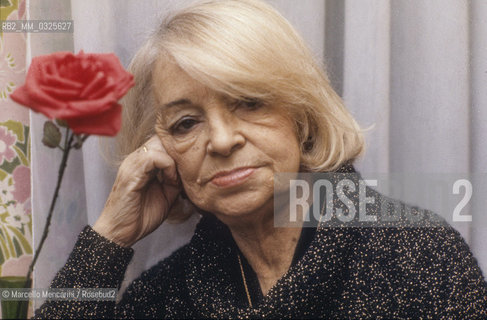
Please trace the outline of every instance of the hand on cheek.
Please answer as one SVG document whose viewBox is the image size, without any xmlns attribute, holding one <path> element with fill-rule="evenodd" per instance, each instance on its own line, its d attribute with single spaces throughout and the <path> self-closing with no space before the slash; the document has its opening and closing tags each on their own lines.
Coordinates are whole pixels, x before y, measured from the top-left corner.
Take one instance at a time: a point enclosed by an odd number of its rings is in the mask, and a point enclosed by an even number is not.
<svg viewBox="0 0 487 320">
<path fill-rule="evenodd" d="M 168 154 L 162 145 L 158 137 L 154 136 L 141 147 L 129 155 L 122 163 L 117 174 L 116 180 L 101 215 L 93 227 L 101 235 L 123 246 L 130 246 L 156 229 L 165 219 L 171 207 L 181 190 L 181 186 L 174 161 Z"/>
</svg>

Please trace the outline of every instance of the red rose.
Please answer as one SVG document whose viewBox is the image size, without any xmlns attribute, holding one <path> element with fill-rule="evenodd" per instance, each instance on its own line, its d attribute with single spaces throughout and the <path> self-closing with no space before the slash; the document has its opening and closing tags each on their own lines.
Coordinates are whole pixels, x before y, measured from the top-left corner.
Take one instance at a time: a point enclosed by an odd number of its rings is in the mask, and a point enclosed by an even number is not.
<svg viewBox="0 0 487 320">
<path fill-rule="evenodd" d="M 92 134 L 114 136 L 119 131 L 121 123 L 121 107 L 117 102 L 134 84 L 132 75 L 125 71 L 118 58 L 113 54 L 86 54 L 81 51 L 78 55 L 68 52 L 58 52 L 48 55 L 40 56 L 33 58 L 27 74 L 25 84 L 14 91 L 11 96 L 13 100 L 47 116 L 52 119 L 61 119 L 66 121 L 75 134 Z"/>
</svg>

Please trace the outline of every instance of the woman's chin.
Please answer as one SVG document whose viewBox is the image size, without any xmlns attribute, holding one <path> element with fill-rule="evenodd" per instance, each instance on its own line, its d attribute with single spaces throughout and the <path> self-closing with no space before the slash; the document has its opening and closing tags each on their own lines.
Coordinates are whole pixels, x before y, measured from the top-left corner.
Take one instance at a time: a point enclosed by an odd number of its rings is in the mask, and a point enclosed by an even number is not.
<svg viewBox="0 0 487 320">
<path fill-rule="evenodd" d="M 233 221 L 239 221 L 243 222 L 245 220 L 250 221 L 255 219 L 256 221 L 262 219 L 264 215 L 268 215 L 273 213 L 273 202 L 272 198 L 263 199 L 262 194 L 246 197 L 242 195 L 238 197 L 231 197 L 223 199 L 220 201 L 214 201 L 211 209 L 206 211 L 213 212 L 222 222 L 229 224 Z"/>
</svg>

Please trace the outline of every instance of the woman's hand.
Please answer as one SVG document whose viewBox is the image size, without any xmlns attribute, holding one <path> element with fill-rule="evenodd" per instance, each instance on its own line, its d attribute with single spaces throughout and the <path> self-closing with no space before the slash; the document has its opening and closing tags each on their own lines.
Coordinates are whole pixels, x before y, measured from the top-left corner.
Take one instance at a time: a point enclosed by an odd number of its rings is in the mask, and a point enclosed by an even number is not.
<svg viewBox="0 0 487 320">
<path fill-rule="evenodd" d="M 179 179 L 174 161 L 166 152 L 157 136 L 153 136 L 145 145 L 128 155 L 119 168 L 115 182 L 101 215 L 92 228 L 101 235 L 123 246 L 131 246 L 136 242 L 152 232 L 165 220 L 173 203 L 181 190 Z"/>
</svg>

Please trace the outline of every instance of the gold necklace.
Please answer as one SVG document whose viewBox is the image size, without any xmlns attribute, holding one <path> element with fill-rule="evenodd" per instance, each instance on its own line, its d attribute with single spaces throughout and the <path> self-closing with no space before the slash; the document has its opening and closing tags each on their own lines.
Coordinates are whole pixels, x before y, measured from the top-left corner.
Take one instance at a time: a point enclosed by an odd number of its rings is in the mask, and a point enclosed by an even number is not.
<svg viewBox="0 0 487 320">
<path fill-rule="evenodd" d="M 243 282 L 247 297 L 250 307 L 253 308 L 250 295 L 246 281 L 245 275 L 244 273 L 243 266 L 241 261 L 240 254 L 237 254 L 239 264 L 243 281 Z"/>
</svg>

